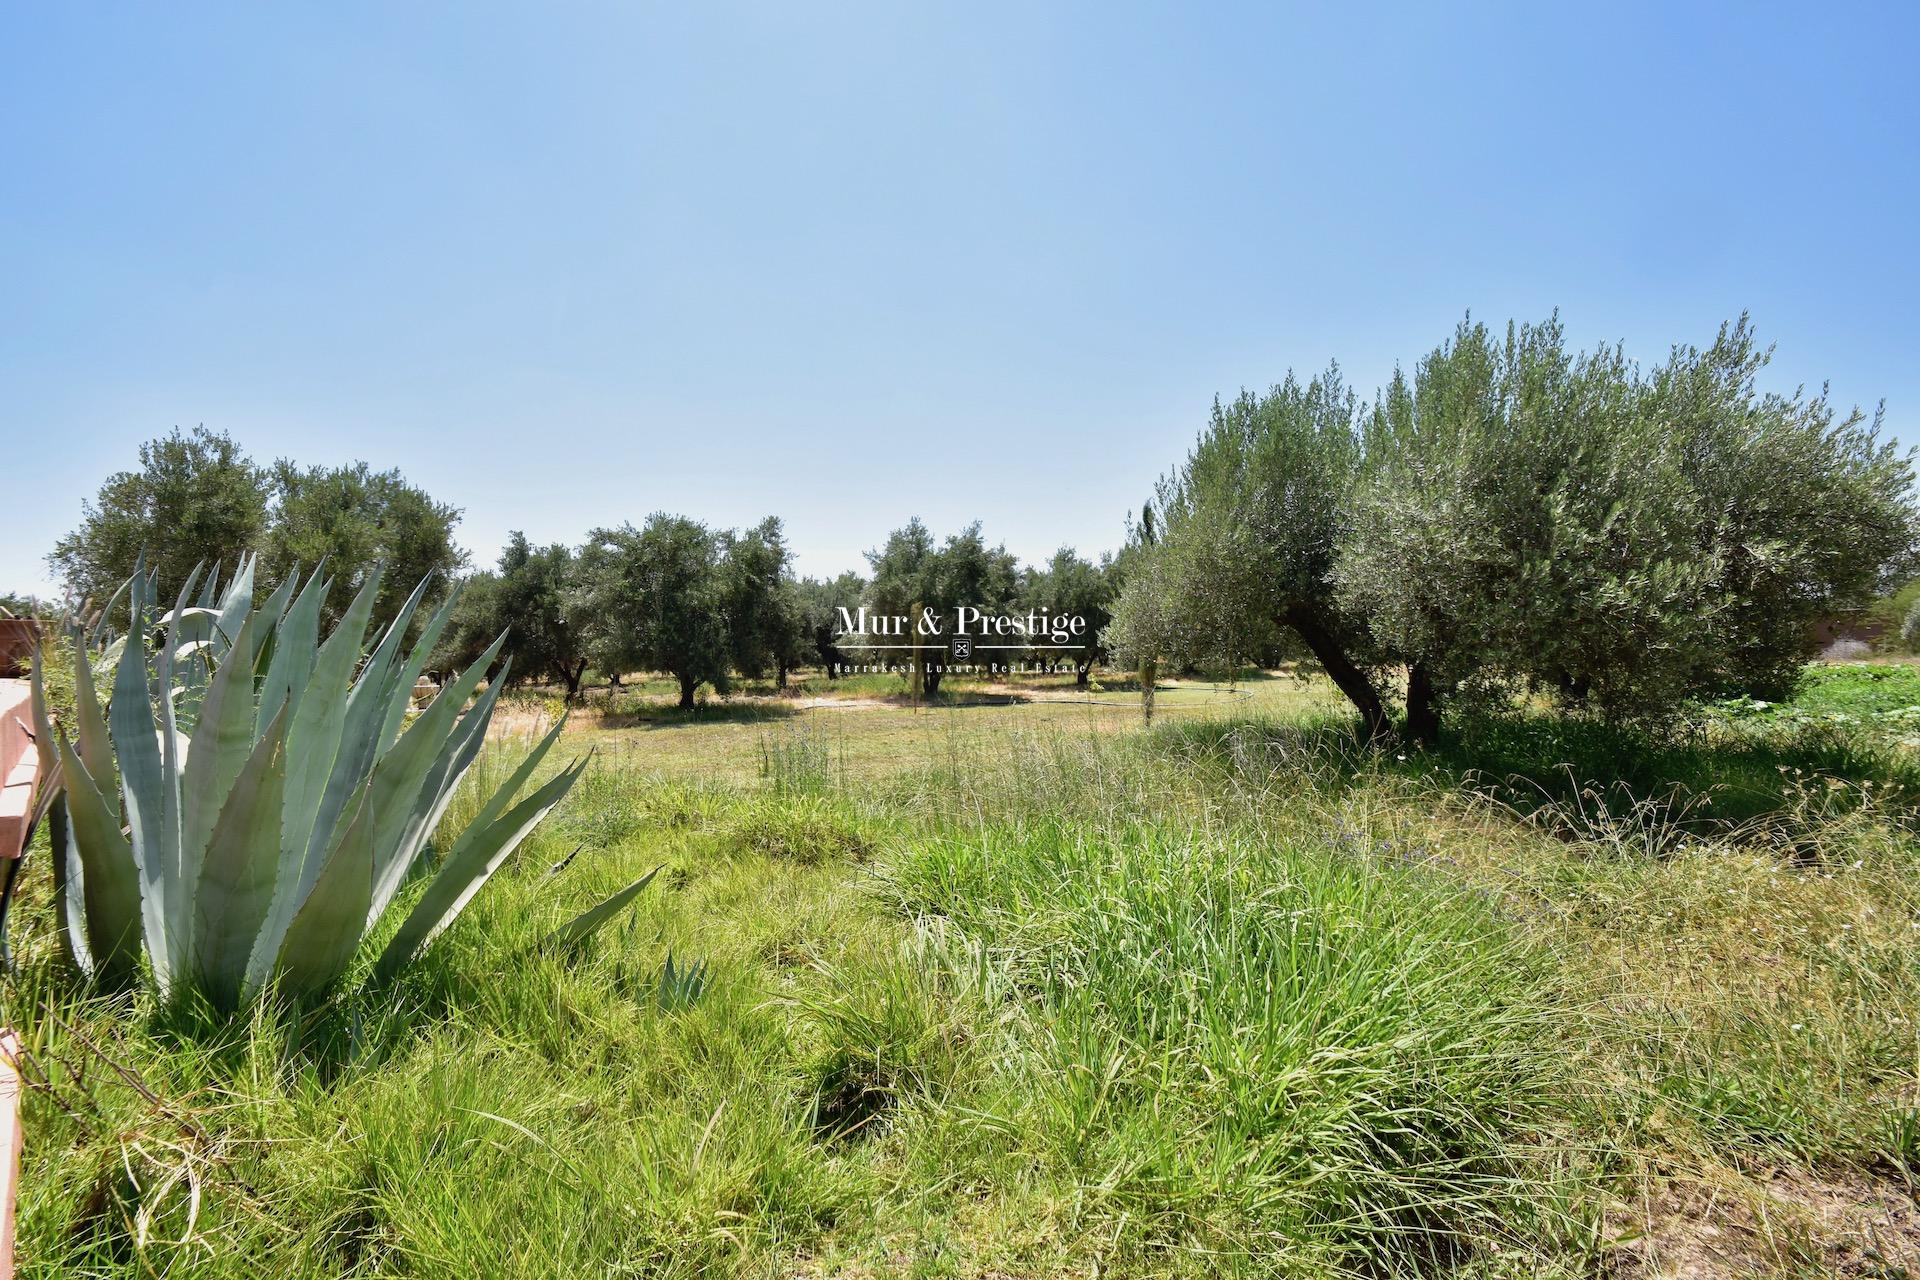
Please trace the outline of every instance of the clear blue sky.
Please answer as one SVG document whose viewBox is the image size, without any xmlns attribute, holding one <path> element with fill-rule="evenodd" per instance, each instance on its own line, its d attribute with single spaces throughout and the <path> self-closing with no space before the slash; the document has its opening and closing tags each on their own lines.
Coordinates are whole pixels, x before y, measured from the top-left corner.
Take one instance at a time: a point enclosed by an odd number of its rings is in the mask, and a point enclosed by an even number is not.
<svg viewBox="0 0 1920 1280">
<path fill-rule="evenodd" d="M 511 527 L 553 541 L 667 508 L 727 526 L 783 515 L 804 573 L 849 568 L 911 514 L 944 533 L 975 516 L 1022 557 L 1115 546 L 1123 518 L 1191 439 L 1212 396 L 1339 358 L 1363 389 L 1434 344 L 1466 310 L 1495 321 L 1560 310 L 1580 343 L 1619 339 L 1648 360 L 1747 308 L 1778 349 L 1775 385 L 1828 381 L 1843 402 L 1887 400 L 1893 433 L 1920 441 L 1918 6 L 1338 5 L 702 4 L 7 4 L 0 12 L 0 434 L 4 439 L 0 588 L 47 590 L 43 556 L 108 473 L 132 464 L 139 441 L 195 422 L 232 432 L 256 458 L 391 465 L 466 512 L 459 536 L 485 565 Z"/>
</svg>

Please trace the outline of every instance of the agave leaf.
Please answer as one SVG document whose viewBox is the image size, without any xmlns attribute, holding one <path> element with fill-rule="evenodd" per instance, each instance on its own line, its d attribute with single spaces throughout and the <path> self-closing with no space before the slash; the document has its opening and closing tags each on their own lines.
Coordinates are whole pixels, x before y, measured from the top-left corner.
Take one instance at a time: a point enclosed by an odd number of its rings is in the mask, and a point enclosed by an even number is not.
<svg viewBox="0 0 1920 1280">
<path fill-rule="evenodd" d="M 220 604 L 217 626 L 220 633 L 231 639 L 236 636 L 243 621 L 251 610 L 257 556 L 243 555 L 236 567 L 235 573 Z M 298 573 L 288 575 L 276 597 L 284 599 L 282 593 L 290 591 Z"/>
<path fill-rule="evenodd" d="M 222 562 L 217 558 L 204 580 L 201 591 L 195 602 L 195 607 L 212 613 L 217 620 L 218 612 L 215 606 L 219 596 L 219 576 Z"/>
<path fill-rule="evenodd" d="M 275 639 L 257 710 L 255 737 L 259 736 L 284 703 L 297 710 L 317 655 L 319 608 L 329 589 L 330 581 L 322 579 L 317 567 L 274 632 Z"/>
<path fill-rule="evenodd" d="M 532 777 L 546 756 L 560 739 L 565 727 L 564 722 L 556 725 L 534 744 L 507 780 L 485 802 L 448 851 L 446 862 L 457 859 L 467 843 L 480 837 L 517 797 L 520 791 Z"/>
<path fill-rule="evenodd" d="M 386 711 L 382 704 L 388 673 L 398 650 L 399 640 L 424 587 L 424 581 L 413 593 L 362 668 L 347 695 L 338 746 L 324 785 L 317 793 L 318 802 L 302 865 L 311 867 L 332 843 L 340 817 L 349 799 L 365 779 L 380 751 L 377 736 Z"/>
<path fill-rule="evenodd" d="M 162 817 L 165 840 L 162 853 L 168 860 L 166 875 L 169 881 L 166 905 L 169 955 L 189 944 L 191 936 L 191 881 L 184 877 L 180 841 L 182 819 L 180 781 L 186 745 L 179 730 L 174 694 L 175 656 L 178 640 L 178 620 L 203 569 L 197 564 L 181 587 L 156 662 L 159 715 L 159 737 L 162 772 Z"/>
<path fill-rule="evenodd" d="M 401 802 L 388 812 L 404 809 L 404 814 L 392 823 L 383 822 L 376 843 L 376 883 L 370 923 L 386 910 L 453 797 L 457 784 L 479 752 L 498 696 L 511 665 L 508 661 L 471 709 L 462 716 L 410 800 L 396 791 L 393 798 Z"/>
<path fill-rule="evenodd" d="M 558 950 L 570 950 L 579 946 L 618 915 L 649 885 L 662 868 L 656 867 L 638 880 L 597 903 L 542 939 L 543 947 Z"/>
<path fill-rule="evenodd" d="M 75 715 L 79 753 L 96 779 L 111 790 L 116 782 L 115 769 L 107 722 L 98 699 L 91 665 L 78 628 L 73 628 L 70 633 L 74 649 Z M 50 734 L 45 740 L 51 749 L 52 740 Z"/>
<path fill-rule="evenodd" d="M 101 646 L 98 658 L 95 663 L 95 675 L 98 682 L 110 685 L 117 672 L 119 662 L 127 642 L 127 636 L 121 635 L 111 639 Z"/>
<path fill-rule="evenodd" d="M 453 922 L 495 871 L 571 788 L 585 770 L 588 761 L 583 760 L 544 783 L 522 801 L 484 825 L 477 821 L 468 827 L 384 951 L 375 969 L 377 978 L 389 978 Z M 531 770 L 525 762 L 502 792 L 515 789 Z"/>
<path fill-rule="evenodd" d="M 189 759 L 183 771 L 182 882 L 190 886 L 200 883 L 200 867 L 217 819 L 253 748 L 252 734 L 255 717 L 251 656 L 256 615 L 249 615 L 241 624 L 226 661 L 217 670 L 203 702 Z"/>
<path fill-rule="evenodd" d="M 95 617 L 94 621 L 85 627 L 89 646 L 102 644 L 111 633 L 111 616 L 114 609 L 119 603 L 123 595 L 130 595 L 133 579 L 129 578 L 127 582 L 123 583 Z"/>
<path fill-rule="evenodd" d="M 293 593 L 301 580 L 297 563 L 281 583 L 257 609 L 268 621 L 276 623 L 284 619 Z M 223 618 L 230 617 L 223 613 Z M 238 620 L 233 620 L 236 627 Z M 230 635 L 235 633 L 228 629 Z"/>
<path fill-rule="evenodd" d="M 219 612 L 208 606 L 183 606 L 177 609 L 170 610 L 156 619 L 156 625 L 166 625 L 179 628 L 179 643 L 183 645 L 198 642 L 205 642 L 217 631 L 220 618 Z"/>
<path fill-rule="evenodd" d="M 305 879 L 306 862 L 317 854 L 310 844 L 319 805 L 341 747 L 341 731 L 347 708 L 349 687 L 382 573 L 377 567 L 367 578 L 342 620 L 320 650 L 306 688 L 295 709 L 287 739 L 287 780 L 281 851 L 282 862 Z M 322 834 L 330 841 L 332 830 Z"/>
<path fill-rule="evenodd" d="M 380 703 L 384 663 L 391 658 L 377 649 L 347 697 L 340 745 L 319 804 L 303 865 L 314 866 L 322 852 L 330 846 L 348 804 L 364 785 L 377 757 L 377 736 L 385 709 Z"/>
<path fill-rule="evenodd" d="M 333 982 L 350 961 L 361 940 L 372 890 L 374 819 L 371 805 L 363 800 L 314 883 L 298 907 L 269 966 L 284 991 L 297 997 L 317 992 Z M 261 968 L 261 945 L 269 941 L 263 932 L 249 967 L 250 976 Z"/>
<path fill-rule="evenodd" d="M 154 722 L 145 640 L 148 583 L 143 570 L 137 569 L 129 603 L 132 624 L 116 675 L 115 690 L 109 710 L 109 723 L 119 768 L 133 859 L 140 872 L 140 901 L 148 951 L 156 981 L 163 991 L 171 989 L 174 950 L 168 902 L 178 864 L 176 831 L 167 830 L 166 780 Z M 76 804 L 73 811 L 77 828 L 85 806 Z M 83 853 L 89 842 L 85 829 L 80 830 Z M 88 878 L 93 880 L 93 863 L 88 861 Z M 104 958 L 96 945 L 95 956 Z M 72 765 L 67 770 L 72 785 Z"/>
<path fill-rule="evenodd" d="M 431 572 L 418 583 L 396 615 L 382 632 L 363 676 L 377 672 L 380 678 L 377 684 L 383 698 L 387 691 L 386 681 L 402 645 L 406 631 L 433 576 Z"/>
<path fill-rule="evenodd" d="M 464 732 L 472 721 L 472 729 L 463 743 L 446 743 L 451 759 L 453 778 L 425 814 L 418 809 L 408 819 L 420 823 L 414 850 L 397 850 L 390 864 L 381 865 L 376 851 L 372 889 L 372 914 L 367 923 L 370 927 L 394 901 L 394 895 L 405 882 L 421 847 L 439 822 L 458 782 L 486 735 L 486 719 L 493 709 L 493 696 L 505 680 L 489 685 L 485 696 L 461 724 Z M 465 857 L 468 842 L 482 838 L 522 789 L 560 738 L 564 723 L 558 723 L 532 748 L 501 787 L 497 788 L 455 841 L 442 862 L 449 864 Z"/>
<path fill-rule="evenodd" d="M 442 693 L 448 704 L 441 706 L 439 700 L 403 736 L 401 746 L 378 763 L 355 803 L 367 809 L 365 838 L 370 849 L 387 823 L 397 826 L 418 795 L 422 784 L 448 734 L 449 722 L 478 682 L 504 639 L 504 635 L 457 681 Z M 313 841 L 326 840 L 327 858 L 307 857 L 298 876 L 282 874 L 255 954 L 250 987 L 266 976 L 262 966 L 270 966 L 281 952 L 282 942 L 293 916 L 323 873 L 322 867 L 337 855 L 338 838 L 316 823 Z M 378 727 L 377 702 L 365 703 L 363 726 L 368 734 Z M 348 782 L 359 783 L 360 773 L 345 775 Z M 365 753 L 371 738 L 354 745 Z M 362 912 L 372 905 L 371 885 Z M 369 699 L 376 695 L 377 685 L 366 689 Z M 350 715 L 361 709 L 349 706 Z"/>
<path fill-rule="evenodd" d="M 504 643 L 504 633 L 464 674 L 447 686 L 373 769 L 370 798 L 377 813 L 376 883 L 390 886 L 380 899 L 382 907 L 392 898 L 391 889 L 406 870 L 394 867 L 404 846 L 411 819 L 418 817 L 423 800 L 430 805 L 439 798 L 424 790 L 437 773 L 444 774 L 447 750 L 460 725 L 456 718 Z M 491 698 L 484 703 L 490 713 Z"/>
<path fill-rule="evenodd" d="M 138 970 L 144 904 L 142 879 L 130 841 L 63 731 L 57 734 L 71 837 L 85 876 L 84 910 L 86 945 L 100 980 L 116 985 L 129 981 Z"/>
<path fill-rule="evenodd" d="M 195 891 L 194 963 L 210 999 L 220 1008 L 232 1008 L 241 996 L 253 948 L 267 912 L 280 868 L 279 837 L 286 776 L 286 714 L 283 709 L 250 754 L 232 785 L 212 832 Z"/>
<path fill-rule="evenodd" d="M 47 820 L 54 906 L 62 948 L 68 960 L 84 978 L 93 979 L 97 969 L 88 940 L 85 912 L 85 888 L 81 860 L 69 812 L 69 802 L 64 787 L 49 805 Z"/>
<path fill-rule="evenodd" d="M 186 659 L 196 659 L 210 667 L 215 656 L 215 648 L 210 640 L 196 639 L 181 642 L 174 650 L 174 659 L 176 666 Z"/>
<path fill-rule="evenodd" d="M 37 653 L 31 670 L 30 701 L 42 786 L 49 803 L 47 818 L 55 912 L 63 951 L 83 976 L 92 978 L 95 967 L 86 937 L 83 872 L 73 837 L 65 790 L 65 774 L 44 687 L 43 665 Z M 100 712 L 96 703 L 93 712 L 97 720 Z"/>
<path fill-rule="evenodd" d="M 447 597 L 429 620 L 416 641 L 405 663 L 394 673 L 386 695 L 385 717 L 381 729 L 378 749 L 382 755 L 396 742 L 411 701 L 413 688 L 450 616 L 455 602 L 460 593 L 457 586 L 448 592 Z"/>
</svg>

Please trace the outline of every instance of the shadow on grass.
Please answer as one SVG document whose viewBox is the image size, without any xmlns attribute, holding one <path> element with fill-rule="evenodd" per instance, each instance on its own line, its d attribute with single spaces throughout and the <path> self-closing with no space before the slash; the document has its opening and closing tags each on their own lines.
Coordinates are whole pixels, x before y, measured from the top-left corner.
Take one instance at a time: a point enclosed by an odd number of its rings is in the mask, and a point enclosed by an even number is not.
<svg viewBox="0 0 1920 1280">
<path fill-rule="evenodd" d="M 702 702 L 691 708 L 683 708 L 672 702 L 630 701 L 595 711 L 595 717 L 598 727 L 612 729 L 639 727 L 674 728 L 727 723 L 760 723 L 790 719 L 800 713 L 790 702 L 758 699 L 730 699 Z"/>
<path fill-rule="evenodd" d="M 1417 750 L 1366 743 L 1356 723 L 1342 716 L 1299 721 L 1244 718 L 1164 722 L 1152 731 L 1155 744 L 1196 764 L 1246 775 L 1290 770 L 1308 775 L 1311 785 L 1340 791 L 1365 776 L 1396 775 L 1483 797 L 1525 821 L 1546 818 L 1548 830 L 1581 839 L 1600 827 L 1658 829 L 1665 839 L 1696 837 L 1790 839 L 1799 828 L 1845 816 L 1866 806 L 1907 826 L 1920 827 L 1920 757 L 1856 731 L 1816 723 L 1748 728 L 1723 725 L 1658 733 L 1576 717 L 1531 713 L 1459 718 L 1432 749 Z"/>
<path fill-rule="evenodd" d="M 934 709 L 958 709 L 976 707 L 1003 707 L 1029 704 L 1035 699 L 1027 692 L 995 692 L 971 689 L 950 690 L 944 690 L 932 695 L 924 695 L 917 700 L 906 694 L 894 694 L 883 699 L 888 705 L 908 709 L 915 707 Z"/>
<path fill-rule="evenodd" d="M 1900 811 L 1910 819 L 1920 798 L 1920 760 L 1860 733 L 1819 725 L 1784 726 L 1752 731 L 1718 728 L 1663 735 L 1577 718 L 1514 715 L 1467 720 L 1423 758 L 1465 785 L 1507 792 L 1496 797 L 1523 811 L 1549 803 L 1576 803 L 1596 784 L 1640 796 L 1712 797 L 1711 812 L 1698 815 L 1703 827 L 1720 830 L 1804 809 L 1814 788 L 1827 817 L 1873 788 L 1906 797 Z"/>
</svg>

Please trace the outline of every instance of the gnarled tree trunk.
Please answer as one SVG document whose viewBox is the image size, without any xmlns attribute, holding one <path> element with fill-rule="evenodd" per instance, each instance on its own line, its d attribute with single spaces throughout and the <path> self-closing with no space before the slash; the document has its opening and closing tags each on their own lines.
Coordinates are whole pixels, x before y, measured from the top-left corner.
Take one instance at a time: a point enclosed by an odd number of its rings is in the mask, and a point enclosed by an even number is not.
<svg viewBox="0 0 1920 1280">
<path fill-rule="evenodd" d="M 1406 737 L 1412 742 L 1423 746 L 1432 744 L 1438 739 L 1440 724 L 1439 692 L 1426 665 L 1415 661 L 1409 668 L 1406 701 L 1407 707 L 1405 725 Z"/>
<path fill-rule="evenodd" d="M 1381 698 L 1368 676 L 1349 656 L 1339 641 L 1333 628 L 1318 611 L 1304 606 L 1296 606 L 1283 612 L 1278 620 L 1296 632 L 1336 685 L 1360 714 L 1365 732 L 1371 740 L 1391 737 L 1392 726 Z"/>
</svg>

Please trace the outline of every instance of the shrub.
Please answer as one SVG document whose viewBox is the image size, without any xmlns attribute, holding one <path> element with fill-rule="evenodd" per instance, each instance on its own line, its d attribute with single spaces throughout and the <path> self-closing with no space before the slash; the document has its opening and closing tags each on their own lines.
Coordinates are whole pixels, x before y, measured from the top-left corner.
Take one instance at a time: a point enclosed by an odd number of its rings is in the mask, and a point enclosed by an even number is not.
<svg viewBox="0 0 1920 1280">
<path fill-rule="evenodd" d="M 499 646 L 499 640 L 408 724 L 411 689 L 448 613 L 444 606 L 409 649 L 404 641 L 426 583 L 422 582 L 362 662 L 362 646 L 382 574 L 370 572 L 339 625 L 321 644 L 318 615 L 330 584 L 316 571 L 296 596 L 291 576 L 266 601 L 253 602 L 253 560 L 247 559 L 222 594 L 210 575 L 193 605 L 194 572 L 172 611 L 153 617 L 155 579 L 142 568 L 128 584 L 129 631 L 118 647 L 93 656 L 73 629 L 75 692 L 72 732 L 52 717 L 44 681 L 34 682 L 40 740 L 53 745 L 61 788 L 51 825 L 57 882 L 71 888 L 61 914 L 69 953 L 95 980 L 118 986 L 146 977 L 163 997 L 191 990 L 223 1010 L 237 1007 L 273 983 L 294 997 L 318 994 L 337 982 L 396 899 L 484 739 L 501 681 L 497 679 L 467 708 Z M 562 771 L 513 802 L 559 736 L 555 727 L 483 806 L 455 841 L 379 956 L 377 973 L 392 974 L 447 925 L 579 777 L 584 762 Z M 112 697 L 102 714 L 95 692 L 96 663 L 102 677 L 111 665 Z"/>
</svg>

